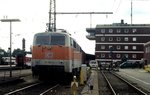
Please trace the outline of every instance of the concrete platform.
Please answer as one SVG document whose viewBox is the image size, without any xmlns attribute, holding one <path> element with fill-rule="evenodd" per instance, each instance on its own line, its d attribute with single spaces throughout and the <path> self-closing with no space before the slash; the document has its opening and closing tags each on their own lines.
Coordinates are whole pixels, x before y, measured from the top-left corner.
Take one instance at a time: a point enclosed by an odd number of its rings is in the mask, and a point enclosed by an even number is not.
<svg viewBox="0 0 150 95">
<path fill-rule="evenodd" d="M 129 81 L 133 83 L 134 84 L 135 84 L 139 87 L 144 89 L 149 92 L 150 95 L 150 73 L 143 69 L 120 69 L 120 72 L 117 72 L 119 75 L 125 78 Z"/>
<path fill-rule="evenodd" d="M 117 73 L 128 80 L 134 84 L 135 84 L 139 87 L 144 89 L 148 92 L 150 93 L 150 79 L 149 81 L 150 77 L 150 72 L 149 74 L 146 70 L 142 69 L 138 69 L 138 68 L 136 69 L 120 69 L 120 70 L 119 72 L 115 72 Z M 92 70 L 91 76 L 90 77 L 87 83 L 81 92 L 81 95 L 99 95 L 98 80 L 99 82 L 98 77 L 98 72 L 96 70 Z M 89 84 L 91 83 L 93 86 L 93 90 L 90 90 Z"/>
<path fill-rule="evenodd" d="M 98 75 L 96 74 L 98 74 L 96 70 L 92 70 L 91 76 L 90 77 L 88 81 L 87 82 L 87 83 L 83 89 L 81 93 L 81 95 L 99 95 L 98 81 Z M 89 85 L 93 85 L 93 90 L 91 90 Z"/>
</svg>

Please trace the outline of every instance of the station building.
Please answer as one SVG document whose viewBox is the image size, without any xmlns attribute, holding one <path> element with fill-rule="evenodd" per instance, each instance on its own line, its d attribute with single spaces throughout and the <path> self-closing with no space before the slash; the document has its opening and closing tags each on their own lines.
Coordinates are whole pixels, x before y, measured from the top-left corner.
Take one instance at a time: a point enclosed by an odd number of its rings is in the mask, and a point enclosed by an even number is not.
<svg viewBox="0 0 150 95">
<path fill-rule="evenodd" d="M 106 24 L 102 25 L 97 25 L 96 28 L 88 28 L 85 30 L 89 33 L 86 37 L 90 40 L 95 40 L 96 44 L 95 49 L 95 58 L 98 62 L 99 64 L 102 63 L 110 63 L 114 61 L 129 60 L 127 61 L 139 62 L 144 56 L 144 44 L 149 41 L 150 41 L 150 24 L 128 24 L 123 22 L 125 21 L 121 20 L 121 23 Z"/>
</svg>

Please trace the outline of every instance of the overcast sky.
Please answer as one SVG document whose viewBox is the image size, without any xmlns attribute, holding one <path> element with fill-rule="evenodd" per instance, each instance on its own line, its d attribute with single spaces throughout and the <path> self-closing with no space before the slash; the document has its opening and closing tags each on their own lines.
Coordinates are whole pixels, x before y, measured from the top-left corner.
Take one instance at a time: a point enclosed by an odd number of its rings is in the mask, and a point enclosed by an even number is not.
<svg viewBox="0 0 150 95">
<path fill-rule="evenodd" d="M 26 40 L 26 50 L 30 51 L 30 46 L 32 45 L 34 33 L 43 32 L 46 30 L 46 23 L 48 23 L 49 11 L 49 4 L 50 0 L 0 0 L 0 19 L 6 18 L 6 17 L 10 19 L 15 18 L 19 19 L 22 21 L 20 22 L 16 22 L 12 23 L 12 45 L 13 49 L 20 48 L 22 48 L 22 39 L 25 38 Z M 93 29 L 97 24 L 110 24 L 118 22 L 123 18 L 125 23 L 131 23 L 131 0 L 56 0 L 56 11 L 59 12 L 113 12 L 113 14 L 109 15 L 104 14 L 96 15 L 92 15 L 92 25 Z M 57 18 L 57 28 L 66 29 L 77 41 L 82 48 L 86 53 L 94 54 L 95 50 L 95 42 L 87 39 L 86 38 L 87 33 L 85 29 L 90 27 L 90 15 L 57 15 L 56 20 Z M 150 22 L 150 0 L 132 0 L 133 2 L 133 24 L 149 24 Z M 0 47 L 3 49 L 7 50 L 10 45 L 9 44 L 9 38 L 10 28 L 9 23 L 0 22 Z"/>
</svg>

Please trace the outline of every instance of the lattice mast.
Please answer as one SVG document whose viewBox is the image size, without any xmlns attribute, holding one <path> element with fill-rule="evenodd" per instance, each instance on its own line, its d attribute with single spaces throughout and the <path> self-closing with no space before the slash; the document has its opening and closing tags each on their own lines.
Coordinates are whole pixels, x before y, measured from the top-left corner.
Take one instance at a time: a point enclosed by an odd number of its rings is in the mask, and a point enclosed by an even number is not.
<svg viewBox="0 0 150 95">
<path fill-rule="evenodd" d="M 50 0 L 50 4 L 49 15 L 49 19 L 48 32 L 52 32 L 56 31 L 56 0 Z"/>
<path fill-rule="evenodd" d="M 85 14 L 90 14 L 90 19 L 92 16 L 92 14 L 113 14 L 113 12 L 58 12 L 56 13 L 56 0 L 50 0 L 50 4 L 49 15 L 49 23 L 47 24 L 48 26 L 48 32 L 55 32 L 56 30 L 56 14 L 82 14 L 82 15 Z"/>
</svg>

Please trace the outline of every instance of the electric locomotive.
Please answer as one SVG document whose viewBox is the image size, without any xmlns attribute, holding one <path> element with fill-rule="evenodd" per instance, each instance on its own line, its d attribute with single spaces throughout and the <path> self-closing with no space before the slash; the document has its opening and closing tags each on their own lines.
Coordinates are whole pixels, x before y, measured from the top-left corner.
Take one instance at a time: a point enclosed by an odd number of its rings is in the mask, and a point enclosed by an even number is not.
<svg viewBox="0 0 150 95">
<path fill-rule="evenodd" d="M 33 76 L 38 76 L 40 80 L 47 79 L 60 79 L 60 77 L 62 78 L 71 80 L 74 75 L 79 76 L 81 67 L 81 65 L 84 61 L 83 62 L 84 53 L 83 51 L 76 41 L 71 36 L 71 35 L 64 30 L 58 30 L 55 32 L 48 32 L 38 33 L 34 35 L 33 45 L 32 50 L 32 72 Z"/>
</svg>

